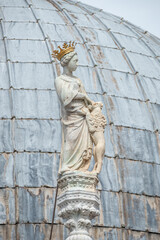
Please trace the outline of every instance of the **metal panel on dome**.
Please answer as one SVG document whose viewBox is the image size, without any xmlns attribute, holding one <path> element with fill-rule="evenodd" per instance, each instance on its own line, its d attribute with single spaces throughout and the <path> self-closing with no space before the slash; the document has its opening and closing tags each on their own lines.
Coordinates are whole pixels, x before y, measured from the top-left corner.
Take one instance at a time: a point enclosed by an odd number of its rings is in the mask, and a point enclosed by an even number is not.
<svg viewBox="0 0 160 240">
<path fill-rule="evenodd" d="M 0 154 L 0 167 L 2 174 L 0 174 L 0 179 L 1 187 L 13 187 L 15 186 L 14 181 L 14 159 L 12 154 L 7 154 L 3 153 L 5 154 Z"/>
<path fill-rule="evenodd" d="M 15 202 L 15 189 L 7 189 L 4 188 L 0 189 L 0 205 L 1 209 L 0 214 L 0 224 L 5 224 L 9 223 L 10 224 L 14 224 L 16 223 Z"/>
<path fill-rule="evenodd" d="M 0 156 L 0 239 L 7 240 L 21 239 L 26 240 L 48 240 L 50 234 L 56 183 L 61 147 L 61 125 L 59 104 L 54 85 L 54 78 L 62 73 L 62 69 L 52 56 L 51 42 L 55 50 L 60 45 L 71 40 L 78 42 L 76 49 L 79 59 L 79 67 L 74 75 L 81 79 L 87 92 L 92 100 L 104 102 L 103 113 L 107 120 L 105 135 L 106 145 L 102 171 L 100 175 L 100 183 L 98 187 L 102 199 L 101 214 L 93 223 L 91 231 L 94 240 L 160 240 L 160 221 L 159 217 L 160 207 L 160 136 L 159 132 L 160 126 L 159 120 L 160 90 L 160 46 L 159 39 L 128 22 L 118 17 L 77 1 L 65 0 L 0 0 L 0 16 L 1 20 L 0 37 Z M 53 236 L 54 240 L 66 240 L 67 232 L 56 212 Z M 90 169 L 93 168 L 94 162 L 93 158 Z"/>
<path fill-rule="evenodd" d="M 118 47 L 116 45 L 110 36 L 107 32 L 107 31 L 96 29 L 96 30 L 92 28 L 80 27 L 79 28 L 77 28 L 81 31 L 80 32 L 82 35 L 85 41 L 90 45 L 95 45 L 107 47 L 116 48 Z"/>
<path fill-rule="evenodd" d="M 0 80 L 0 88 L 3 89 L 8 89 L 9 87 L 9 81 L 8 68 L 7 63 L 0 63 L 0 77 L 1 75 Z"/>
<path fill-rule="evenodd" d="M 136 76 L 131 74 L 122 72 L 106 70 L 107 69 L 100 69 L 99 68 L 98 73 L 102 88 L 102 91 L 107 93 L 107 95 L 109 95 L 126 98 L 137 99 L 144 100 L 144 99 L 140 86 L 138 86 L 138 82 Z"/>
<path fill-rule="evenodd" d="M 157 60 L 157 59 L 150 57 L 144 56 L 139 54 L 128 52 L 128 55 L 131 61 L 134 66 L 135 69 L 140 75 L 152 78 L 155 78 L 160 79 L 160 69 L 159 64 Z M 145 65 L 144 63 L 145 60 Z"/>
<path fill-rule="evenodd" d="M 51 224 L 52 219 L 52 215 L 54 203 L 55 195 L 55 189 L 51 188 L 45 188 L 45 186 L 42 190 L 42 188 L 19 188 L 17 193 L 18 201 L 19 216 L 19 222 L 22 223 L 26 223 L 24 222 L 31 223 L 50 222 Z M 25 208 L 23 207 L 25 204 Z"/>
<path fill-rule="evenodd" d="M 114 35 L 116 38 L 127 51 L 129 51 L 137 53 L 146 55 L 154 57 L 153 53 L 151 51 L 144 43 L 142 40 L 138 40 L 137 38 L 123 35 L 121 34 L 114 33 Z"/>
<path fill-rule="evenodd" d="M 60 118 L 59 105 L 57 97 L 56 92 L 51 90 L 47 91 L 43 90 L 13 90 L 13 105 L 14 103 L 13 112 L 14 116 L 18 118 L 31 118 L 54 119 L 58 119 Z"/>
<path fill-rule="evenodd" d="M 73 23 L 78 25 L 79 26 L 87 27 L 92 28 L 96 28 L 105 30 L 105 26 L 104 28 L 102 24 L 102 27 L 93 17 L 92 19 L 90 15 L 89 15 L 74 13 L 70 13 L 69 15 L 70 19 L 74 22 Z"/>
<path fill-rule="evenodd" d="M 8 39 L 22 39 L 39 40 L 44 40 L 44 37 L 42 33 L 38 24 L 39 23 L 25 22 L 16 22 L 18 23 L 12 22 L 4 22 L 4 26 L 5 36 L 7 36 Z M 24 30 L 25 28 L 25 32 Z"/>
<path fill-rule="evenodd" d="M 106 108 L 108 109 L 110 117 L 110 122 L 114 122 L 114 125 L 125 126 L 134 128 L 145 129 L 152 131 L 154 130 L 152 121 L 152 117 L 148 110 L 148 108 L 145 102 L 137 101 L 129 99 L 120 98 L 116 97 L 106 96 L 105 98 Z M 121 109 L 121 111 L 118 110 Z"/>
<path fill-rule="evenodd" d="M 90 46 L 91 52 L 98 66 L 102 68 L 111 69 L 119 71 L 128 72 L 132 73 L 130 66 L 127 63 L 124 59 L 126 59 L 125 58 L 120 50 L 97 46 Z"/>
<path fill-rule="evenodd" d="M 4 62 L 8 59 L 6 59 L 5 48 L 4 40 L 0 40 L 0 62 Z"/>
<path fill-rule="evenodd" d="M 123 25 L 123 23 L 118 22 L 110 21 L 104 18 L 103 19 L 102 21 L 105 26 L 113 32 L 122 34 L 133 37 L 136 37 L 133 31 L 134 30 L 129 29 L 127 26 Z M 98 13 L 99 16 L 102 13 Z"/>
<path fill-rule="evenodd" d="M 6 21 L 14 21 L 18 22 L 25 21 L 23 22 L 31 21 L 36 22 L 35 18 L 30 8 L 26 8 L 22 7 L 21 8 L 17 7 L 14 7 L 14 12 L 12 7 L 3 7 L 2 10 L 3 14 L 3 18 L 2 19 Z"/>
<path fill-rule="evenodd" d="M 0 6 L 11 6 L 16 7 L 14 6 L 21 7 L 27 7 L 28 5 L 25 0 L 1 0 L 0 2 Z"/>
<path fill-rule="evenodd" d="M 56 187 L 57 183 L 57 174 L 59 166 L 59 155 L 55 153 L 50 154 L 46 153 L 32 152 L 34 153 L 26 153 L 22 152 L 24 153 L 19 153 L 15 155 L 15 171 L 16 185 L 20 186 L 21 187 L 40 187 L 45 186 L 52 187 Z"/>
<path fill-rule="evenodd" d="M 12 130 L 12 125 L 11 120 L 0 120 L 0 152 L 13 152 L 13 147 Z"/>
<path fill-rule="evenodd" d="M 9 90 L 0 90 L 0 118 L 11 118 L 11 103 L 10 94 Z"/>
<path fill-rule="evenodd" d="M 156 79 L 143 77 L 141 81 L 142 86 L 148 99 L 153 103 L 155 103 L 160 104 L 160 80 L 158 80 Z"/>
<path fill-rule="evenodd" d="M 68 42 L 72 39 L 76 40 L 76 42 L 78 42 L 82 43 L 82 40 L 77 32 L 74 28 L 74 27 L 70 25 L 66 25 L 58 24 L 59 25 L 53 24 L 47 24 L 43 23 L 43 28 L 46 34 L 47 35 L 48 35 L 51 40 L 56 41 L 64 41 Z"/>
<path fill-rule="evenodd" d="M 15 147 L 16 150 L 21 152 L 25 151 L 40 152 L 38 151 L 45 152 L 50 152 L 48 153 L 55 152 L 60 152 L 61 148 L 60 146 L 61 140 L 61 125 L 60 121 L 52 120 L 16 120 L 14 125 Z"/>
<path fill-rule="evenodd" d="M 17 89 L 23 89 L 21 88 L 28 89 L 49 89 L 53 90 L 55 89 L 54 84 L 54 78 L 53 67 L 51 63 L 47 64 L 39 63 L 13 63 L 12 66 L 13 75 L 12 82 L 12 86 Z"/>
<path fill-rule="evenodd" d="M 8 40 L 8 49 L 10 53 L 11 61 L 16 62 L 50 62 L 50 57 L 48 54 L 48 49 L 47 49 L 45 41 L 41 41 L 21 40 Z"/>
<path fill-rule="evenodd" d="M 130 128 L 118 127 L 114 127 L 113 130 L 114 138 L 114 142 L 118 156 L 121 158 L 131 159 L 138 160 L 146 162 L 156 163 L 159 164 L 160 162 L 159 149 L 156 134 L 149 131 L 144 130 L 146 131 Z"/>
<path fill-rule="evenodd" d="M 45 23 L 56 24 L 64 24 L 62 25 L 68 24 L 70 23 L 66 17 L 64 16 L 59 12 L 58 12 L 56 8 L 52 9 L 54 10 L 46 10 L 38 9 L 34 9 L 34 13 L 35 12 L 38 19 L 42 19 L 40 20 Z"/>
<path fill-rule="evenodd" d="M 155 130 L 158 130 L 156 129 L 160 130 L 160 120 L 159 122 L 160 116 L 160 104 L 154 104 L 152 103 L 150 104 L 151 108 L 151 112 L 152 112 L 155 124 Z"/>
<path fill-rule="evenodd" d="M 42 0 L 28 0 L 29 4 L 31 4 L 35 7 L 38 8 L 47 9 L 54 10 L 53 4 L 51 2 Z"/>
</svg>

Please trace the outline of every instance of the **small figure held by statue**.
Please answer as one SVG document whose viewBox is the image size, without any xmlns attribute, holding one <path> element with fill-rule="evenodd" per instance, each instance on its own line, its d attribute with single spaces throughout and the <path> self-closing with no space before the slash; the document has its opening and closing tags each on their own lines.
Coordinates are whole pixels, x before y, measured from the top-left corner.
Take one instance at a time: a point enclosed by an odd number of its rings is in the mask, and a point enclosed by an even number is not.
<svg viewBox="0 0 160 240">
<path fill-rule="evenodd" d="M 78 57 L 75 51 L 75 44 L 70 42 L 69 44 L 64 43 L 62 48 L 59 47 L 60 51 L 53 51 L 53 56 L 59 60 L 63 69 L 63 74 L 55 79 L 55 86 L 59 99 L 61 103 L 62 125 L 62 144 L 61 155 L 60 168 L 59 172 L 62 173 L 69 171 L 79 171 L 88 173 L 88 169 L 90 165 L 93 150 L 93 157 L 94 155 L 95 164 L 93 169 L 91 173 L 100 173 L 105 150 L 105 144 L 104 131 L 106 124 L 106 119 L 102 113 L 102 109 L 103 105 L 101 102 L 95 102 L 91 100 L 88 96 L 80 79 L 74 76 L 73 73 L 77 68 L 78 64 Z"/>
</svg>

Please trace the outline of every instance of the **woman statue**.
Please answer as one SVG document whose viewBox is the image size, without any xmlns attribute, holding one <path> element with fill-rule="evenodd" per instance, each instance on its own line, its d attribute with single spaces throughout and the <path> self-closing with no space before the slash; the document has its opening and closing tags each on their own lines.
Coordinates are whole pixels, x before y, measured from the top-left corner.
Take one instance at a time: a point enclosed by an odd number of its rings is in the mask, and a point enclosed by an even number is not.
<svg viewBox="0 0 160 240">
<path fill-rule="evenodd" d="M 78 57 L 76 52 L 74 51 L 75 49 L 74 43 L 69 42 L 69 45 L 65 43 L 61 49 L 59 46 L 60 52 L 54 50 L 54 56 L 59 60 L 61 65 L 63 68 L 63 74 L 55 79 L 55 86 L 59 99 L 61 103 L 62 125 L 62 145 L 61 154 L 60 169 L 60 173 L 63 173 L 67 171 L 72 171 L 79 170 L 77 171 L 87 172 L 90 164 L 92 153 L 92 148 L 95 162 L 95 165 L 92 173 L 99 173 L 101 169 L 102 165 L 102 161 L 104 156 L 105 147 L 104 130 L 106 124 L 106 120 L 104 116 L 101 111 L 103 104 L 99 102 L 93 102 L 88 96 L 86 92 L 80 79 L 74 76 L 73 73 L 77 68 L 78 62 Z"/>
</svg>

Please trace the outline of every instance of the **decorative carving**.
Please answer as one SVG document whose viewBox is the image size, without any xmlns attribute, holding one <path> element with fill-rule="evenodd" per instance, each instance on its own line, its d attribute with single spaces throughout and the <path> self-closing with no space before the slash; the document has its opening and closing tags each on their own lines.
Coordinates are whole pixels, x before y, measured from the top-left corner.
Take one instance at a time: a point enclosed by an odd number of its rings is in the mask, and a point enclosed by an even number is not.
<svg viewBox="0 0 160 240">
<path fill-rule="evenodd" d="M 69 231 L 69 236 L 67 240 L 75 239 L 80 240 L 84 239 L 91 240 L 88 232 L 91 225 L 91 220 L 100 214 L 99 209 L 100 201 L 98 192 L 96 189 L 96 184 L 98 180 L 96 175 L 90 176 L 90 174 L 86 174 L 82 172 L 76 172 L 78 173 L 72 172 L 74 173 L 64 173 L 59 179 L 59 184 L 60 194 L 58 198 L 59 216 L 66 220 L 65 225 Z M 76 186 L 74 185 L 76 181 Z"/>
<path fill-rule="evenodd" d="M 105 148 L 104 129 L 106 124 L 106 120 L 101 110 L 104 105 L 100 102 L 95 102 L 90 99 L 87 94 L 82 83 L 79 78 L 75 77 L 72 73 L 77 69 L 78 60 L 77 53 L 74 51 L 75 47 L 74 43 L 70 43 L 68 44 L 64 43 L 63 48 L 59 47 L 60 51 L 55 50 L 53 56 L 60 60 L 63 70 L 63 74 L 55 79 L 55 87 L 59 98 L 61 103 L 62 121 L 62 147 L 61 154 L 60 173 L 68 172 L 78 170 L 76 171 L 87 172 L 90 164 L 92 153 L 92 148 L 95 162 L 94 168 L 91 174 L 101 172 L 102 162 L 104 155 Z"/>
</svg>

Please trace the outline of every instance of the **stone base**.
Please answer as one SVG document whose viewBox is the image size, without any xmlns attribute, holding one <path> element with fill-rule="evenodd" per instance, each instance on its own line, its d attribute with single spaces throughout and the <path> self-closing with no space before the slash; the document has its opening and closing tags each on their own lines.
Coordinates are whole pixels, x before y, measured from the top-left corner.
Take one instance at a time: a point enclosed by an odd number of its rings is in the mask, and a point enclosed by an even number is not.
<svg viewBox="0 0 160 240">
<path fill-rule="evenodd" d="M 65 240 L 92 240 L 92 238 L 88 235 L 89 236 L 82 234 L 75 234 L 70 236 Z"/>
<path fill-rule="evenodd" d="M 59 216 L 65 220 L 65 225 L 69 230 L 69 235 L 67 240 L 89 240 L 93 239 L 89 235 L 89 229 L 91 226 L 91 220 L 100 214 L 99 211 L 100 199 L 96 188 L 98 181 L 97 175 L 92 175 L 77 171 L 77 172 L 66 173 L 60 176 L 58 181 L 59 189 L 59 194 L 57 203 L 59 208 Z"/>
</svg>

